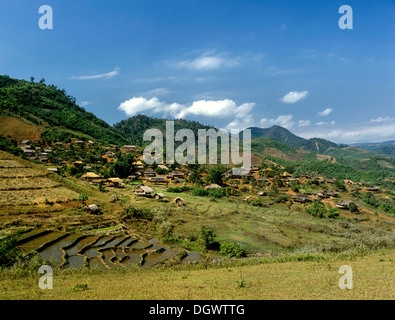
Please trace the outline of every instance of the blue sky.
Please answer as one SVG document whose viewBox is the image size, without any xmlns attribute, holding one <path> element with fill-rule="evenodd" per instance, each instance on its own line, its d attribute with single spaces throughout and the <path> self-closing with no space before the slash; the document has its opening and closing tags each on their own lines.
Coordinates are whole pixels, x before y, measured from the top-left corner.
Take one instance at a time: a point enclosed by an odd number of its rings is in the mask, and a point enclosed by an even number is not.
<svg viewBox="0 0 395 320">
<path fill-rule="evenodd" d="M 71 0 L 0 0 L 0 73 L 16 78 L 30 79 L 33 75 L 37 81 L 44 77 L 47 84 L 54 84 L 76 97 L 79 104 L 109 123 L 113 124 L 132 115 L 141 113 L 156 117 L 191 119 L 229 129 L 243 129 L 250 126 L 266 127 L 281 125 L 301 136 L 308 138 L 316 136 L 343 143 L 395 140 L 395 0 L 359 1 L 304 1 L 160 0 L 75 1 Z M 37 11 L 41 5 L 50 5 L 53 10 L 53 30 L 41 30 L 37 24 L 41 16 Z M 353 30 L 341 30 L 337 24 L 341 16 L 338 11 L 341 5 L 350 5 L 353 10 Z"/>
</svg>

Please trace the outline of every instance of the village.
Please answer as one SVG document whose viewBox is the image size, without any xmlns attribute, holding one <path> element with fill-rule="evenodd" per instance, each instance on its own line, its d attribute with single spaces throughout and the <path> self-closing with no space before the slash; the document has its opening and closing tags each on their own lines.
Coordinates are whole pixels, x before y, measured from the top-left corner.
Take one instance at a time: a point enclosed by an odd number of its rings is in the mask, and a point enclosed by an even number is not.
<svg viewBox="0 0 395 320">
<path fill-rule="evenodd" d="M 133 145 L 126 145 L 119 147 L 114 145 L 106 146 L 97 146 L 94 141 L 89 141 L 71 139 L 69 143 L 59 142 L 54 142 L 48 145 L 38 141 L 22 140 L 20 147 L 25 157 L 31 161 L 45 165 L 49 172 L 64 175 L 73 175 L 80 180 L 97 187 L 101 190 L 105 188 L 122 188 L 128 185 L 135 186 L 134 194 L 139 197 L 151 198 L 157 200 L 163 200 L 166 196 L 161 192 L 154 192 L 155 187 L 168 188 L 190 185 L 196 185 L 196 178 L 192 183 L 190 178 L 192 173 L 188 165 L 148 165 L 144 163 L 141 149 Z M 339 191 L 334 185 L 338 179 L 330 177 L 304 175 L 293 175 L 287 172 L 280 165 L 269 166 L 261 164 L 260 166 L 255 166 L 241 175 L 235 175 L 230 167 L 223 173 L 219 183 L 207 183 L 207 170 L 198 170 L 198 186 L 207 190 L 224 188 L 227 195 L 241 195 L 245 201 L 250 202 L 262 199 L 270 194 L 270 190 L 274 190 L 287 196 L 290 204 L 294 203 L 305 204 L 318 200 L 331 199 L 338 209 L 350 210 L 350 205 L 356 213 L 358 207 L 352 199 L 335 200 L 340 197 Z M 132 155 L 135 159 L 130 169 L 130 174 L 125 177 L 110 176 L 102 171 L 104 167 L 117 162 L 117 155 Z M 379 192 L 381 188 L 369 186 L 364 187 L 365 192 Z M 344 180 L 344 184 L 361 186 L 361 182 L 355 183 L 350 180 Z M 179 205 L 184 205 L 182 197 L 177 197 L 173 201 Z M 93 204 L 86 210 L 97 211 L 97 205 Z M 277 188 L 281 188 L 281 193 Z"/>
</svg>

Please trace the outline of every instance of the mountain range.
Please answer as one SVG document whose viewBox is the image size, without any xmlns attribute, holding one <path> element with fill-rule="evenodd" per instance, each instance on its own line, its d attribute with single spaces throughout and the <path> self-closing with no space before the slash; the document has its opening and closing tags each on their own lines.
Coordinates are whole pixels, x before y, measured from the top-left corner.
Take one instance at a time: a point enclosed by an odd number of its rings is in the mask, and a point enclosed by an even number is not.
<svg viewBox="0 0 395 320">
<path fill-rule="evenodd" d="M 147 129 L 156 128 L 165 131 L 167 119 L 152 118 L 145 115 L 139 115 L 131 117 L 112 126 L 76 104 L 76 99 L 54 85 L 46 85 L 44 80 L 38 82 L 14 79 L 4 75 L 0 77 L 0 135 L 10 140 L 21 141 L 25 139 L 34 139 L 38 137 L 53 141 L 73 138 L 86 139 L 91 139 L 117 145 L 128 144 L 143 145 L 143 134 Z M 282 149 L 293 148 L 326 155 L 333 155 L 345 157 L 366 156 L 362 149 L 377 153 L 395 155 L 395 141 L 389 141 L 384 143 L 368 144 L 360 144 L 350 147 L 319 138 L 305 139 L 294 134 L 285 128 L 278 126 L 267 128 L 250 127 L 251 136 L 256 145 Z M 205 129 L 216 128 L 211 125 L 205 125 L 195 121 L 181 120 L 175 120 L 175 132 L 182 128 L 191 129 L 196 135 L 198 129 Z M 261 139 L 265 139 L 263 145 Z"/>
</svg>

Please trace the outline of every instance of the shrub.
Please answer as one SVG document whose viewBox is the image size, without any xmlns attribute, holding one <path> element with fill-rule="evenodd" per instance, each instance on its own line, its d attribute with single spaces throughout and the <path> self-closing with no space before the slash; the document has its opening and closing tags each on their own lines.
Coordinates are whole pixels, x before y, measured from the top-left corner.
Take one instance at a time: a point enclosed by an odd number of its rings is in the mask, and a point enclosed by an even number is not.
<svg viewBox="0 0 395 320">
<path fill-rule="evenodd" d="M 168 221 L 163 221 L 160 226 L 161 232 L 161 236 L 166 239 L 170 237 L 173 233 L 174 225 Z"/>
<path fill-rule="evenodd" d="M 349 204 L 349 209 L 351 213 L 355 213 L 358 212 L 358 208 L 356 204 L 352 202 Z"/>
<path fill-rule="evenodd" d="M 167 192 L 174 193 L 180 193 L 185 192 L 190 190 L 191 188 L 187 186 L 184 186 L 180 187 L 170 187 L 166 189 Z"/>
<path fill-rule="evenodd" d="M 13 236 L 6 236 L 5 238 L 1 239 L 0 244 L 0 267 L 7 267 L 11 266 L 21 257 L 21 253 L 19 248 L 17 246 L 17 237 Z"/>
<path fill-rule="evenodd" d="M 219 244 L 216 240 L 215 242 L 215 235 L 214 231 L 202 225 L 199 238 L 199 242 L 203 245 L 205 249 L 210 250 L 210 249 L 214 250 L 218 250 Z"/>
<path fill-rule="evenodd" d="M 310 206 L 306 208 L 306 211 L 310 214 L 315 217 L 321 218 L 325 217 L 327 211 L 326 210 L 325 206 L 320 201 L 316 201 L 316 199 Z"/>
<path fill-rule="evenodd" d="M 229 242 L 231 243 L 222 243 L 220 247 L 220 253 L 225 256 L 239 258 L 244 256 L 245 254 L 244 250 L 243 250 L 239 244 L 234 242 Z"/>
<path fill-rule="evenodd" d="M 261 207 L 265 206 L 263 205 L 265 204 L 261 201 L 263 200 L 257 199 L 253 200 L 252 199 L 251 204 L 252 206 Z"/>
<path fill-rule="evenodd" d="M 325 215 L 325 218 L 332 219 L 337 219 L 339 216 L 339 212 L 336 208 L 332 208 L 330 209 L 329 209 Z"/>
<path fill-rule="evenodd" d="M 374 195 L 370 193 L 369 193 L 362 197 L 362 200 L 368 205 L 372 207 L 377 208 L 381 205 L 380 204 Z"/>
<path fill-rule="evenodd" d="M 208 191 L 204 189 L 200 188 L 193 188 L 192 191 L 192 195 L 195 196 L 204 197 L 209 195 Z"/>
<path fill-rule="evenodd" d="M 85 206 L 87 199 L 88 201 L 88 195 L 84 193 L 78 195 L 78 200 L 82 202 L 82 204 L 84 204 Z"/>
<path fill-rule="evenodd" d="M 336 188 L 341 191 L 347 191 L 346 187 L 344 183 L 344 180 L 341 180 L 339 179 L 335 181 L 334 184 L 335 188 Z"/>
<path fill-rule="evenodd" d="M 147 220 L 152 221 L 153 217 L 153 216 L 152 212 L 148 209 L 144 209 L 140 208 L 130 207 L 127 211 L 127 213 L 123 216 L 126 218 L 143 219 Z"/>
</svg>

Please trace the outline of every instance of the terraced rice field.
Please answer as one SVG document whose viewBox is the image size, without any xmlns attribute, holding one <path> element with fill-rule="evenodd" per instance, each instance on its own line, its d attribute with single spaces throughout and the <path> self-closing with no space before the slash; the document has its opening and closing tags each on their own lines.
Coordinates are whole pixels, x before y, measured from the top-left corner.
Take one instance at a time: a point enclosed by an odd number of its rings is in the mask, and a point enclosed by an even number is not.
<svg viewBox="0 0 395 320">
<path fill-rule="evenodd" d="M 59 266 L 68 266 L 72 268 L 89 267 L 109 268 L 120 267 L 125 267 L 129 265 L 139 265 L 143 267 L 152 266 L 158 263 L 163 262 L 176 256 L 179 251 L 160 244 L 154 239 L 147 241 L 141 240 L 129 235 L 118 236 L 104 235 L 92 235 L 70 234 L 64 232 L 47 230 L 31 230 L 24 233 L 19 241 L 19 247 L 26 252 L 33 250 L 38 251 L 41 258 L 48 260 Z M 183 259 L 182 263 L 187 263 L 200 260 L 200 253 L 191 253 Z"/>
<path fill-rule="evenodd" d="M 76 200 L 78 196 L 76 192 L 64 187 L 50 178 L 50 174 L 43 169 L 34 167 L 29 162 L 17 158 L 0 151 L 0 206 L 15 206 L 38 205 L 46 203 L 47 201 L 55 203 L 65 203 Z"/>
</svg>

